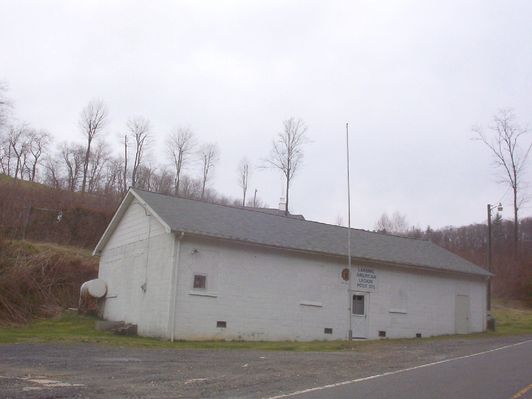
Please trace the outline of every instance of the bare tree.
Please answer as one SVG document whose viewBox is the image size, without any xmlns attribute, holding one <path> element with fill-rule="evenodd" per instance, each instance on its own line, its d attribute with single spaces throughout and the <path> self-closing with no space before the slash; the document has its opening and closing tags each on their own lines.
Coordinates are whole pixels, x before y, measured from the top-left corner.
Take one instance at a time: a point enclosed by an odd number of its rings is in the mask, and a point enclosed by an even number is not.
<svg viewBox="0 0 532 399">
<path fill-rule="evenodd" d="M 208 180 L 215 165 L 218 159 L 218 150 L 217 145 L 212 143 L 208 143 L 201 146 L 199 153 L 199 157 L 201 162 L 202 168 L 202 173 L 201 194 L 200 198 L 204 199 L 205 194 L 205 190 Z"/>
<path fill-rule="evenodd" d="M 138 167 L 136 185 L 135 187 L 147 190 L 149 191 L 153 191 L 157 180 L 157 174 L 156 167 L 151 165 L 141 165 Z"/>
<path fill-rule="evenodd" d="M 293 117 L 283 122 L 284 130 L 278 134 L 277 138 L 273 141 L 273 145 L 270 156 L 266 161 L 269 166 L 279 169 L 285 177 L 286 185 L 286 194 L 285 215 L 288 215 L 289 203 L 289 194 L 290 184 L 303 158 L 303 147 L 308 141 L 306 134 L 307 128 L 302 119 L 295 119 Z"/>
<path fill-rule="evenodd" d="M 250 162 L 246 159 L 248 158 L 243 158 L 240 162 L 238 169 L 238 181 L 240 188 L 241 186 L 243 196 L 242 197 L 242 206 L 244 207 L 246 203 L 246 195 L 248 187 L 249 176 Z"/>
<path fill-rule="evenodd" d="M 60 162 L 56 156 L 49 155 L 44 159 L 45 177 L 45 183 L 56 189 L 62 188 L 62 182 L 60 169 Z"/>
<path fill-rule="evenodd" d="M 82 133 L 86 136 L 87 142 L 83 163 L 83 168 L 81 192 L 84 193 L 86 190 L 91 152 L 91 145 L 96 136 L 101 133 L 105 126 L 107 118 L 107 111 L 103 102 L 99 100 L 93 100 L 82 110 L 79 122 Z"/>
<path fill-rule="evenodd" d="M 7 84 L 0 81 L 0 132 L 6 124 L 9 118 L 10 113 L 12 108 L 12 102 L 8 99 L 7 94 Z"/>
<path fill-rule="evenodd" d="M 132 186 L 136 188 L 136 184 L 140 166 L 143 160 L 144 153 L 150 140 L 150 124 L 149 120 L 143 117 L 131 118 L 127 123 L 128 135 L 134 140 L 135 148 L 135 154 L 132 168 L 131 181 Z"/>
<path fill-rule="evenodd" d="M 169 195 L 174 192 L 174 180 L 171 172 L 166 169 L 161 169 L 153 176 L 153 188 L 156 192 Z"/>
<path fill-rule="evenodd" d="M 63 143 L 61 150 L 61 155 L 64 165 L 66 172 L 66 183 L 67 189 L 71 191 L 75 191 L 78 185 L 78 181 L 84 167 L 84 155 L 85 151 L 83 147 L 78 145 Z"/>
<path fill-rule="evenodd" d="M 257 196 L 258 190 L 256 189 L 255 188 L 253 198 L 248 199 L 247 202 L 247 206 L 249 207 L 258 208 L 262 208 L 267 207 L 267 204 L 261 199 Z"/>
<path fill-rule="evenodd" d="M 0 131 L 0 166 L 3 173 L 9 176 L 11 175 L 11 168 L 12 150 L 9 138 L 9 134 L 2 134 L 2 131 Z"/>
<path fill-rule="evenodd" d="M 532 141 L 528 142 L 525 136 L 528 132 L 525 128 L 521 127 L 515 120 L 513 112 L 509 109 L 502 109 L 494 117 L 494 125 L 489 127 L 490 133 L 486 134 L 481 127 L 476 127 L 472 130 L 477 133 L 477 139 L 486 145 L 494 157 L 495 166 L 502 171 L 502 175 L 501 183 L 508 185 L 513 191 L 514 224 L 513 238 L 514 244 L 514 256 L 518 255 L 519 231 L 518 211 L 522 200 L 520 191 L 525 170 L 525 166 L 532 147 Z"/>
<path fill-rule="evenodd" d="M 11 168 L 12 150 L 9 138 L 10 134 L 6 128 L 12 108 L 12 104 L 7 95 L 7 83 L 0 81 L 0 167 L 3 174 L 11 175 Z"/>
<path fill-rule="evenodd" d="M 125 133 L 123 142 L 124 146 L 124 158 L 122 174 L 122 193 L 126 193 L 128 189 L 127 182 L 128 160 L 128 137 Z"/>
<path fill-rule="evenodd" d="M 23 179 L 23 173 L 25 165 L 26 156 L 29 146 L 28 142 L 29 138 L 29 129 L 25 124 L 21 124 L 16 126 L 12 126 L 9 131 L 9 138 L 8 136 L 9 144 L 15 157 L 16 161 L 14 176 L 15 180 L 17 179 L 20 172 L 20 178 Z"/>
<path fill-rule="evenodd" d="M 187 128 L 178 128 L 168 136 L 166 142 L 170 158 L 174 166 L 175 175 L 174 182 L 174 195 L 178 196 L 181 182 L 182 173 L 191 155 L 194 151 L 195 143 L 193 132 Z"/>
<path fill-rule="evenodd" d="M 187 175 L 183 175 L 181 179 L 180 188 L 180 196 L 187 198 L 199 199 L 201 196 L 202 178 L 193 178 Z"/>
<path fill-rule="evenodd" d="M 395 234 L 404 235 L 408 232 L 408 225 L 406 217 L 397 211 L 395 211 L 390 218 L 386 212 L 384 212 L 377 221 L 375 226 L 375 230 L 379 232 Z"/>
<path fill-rule="evenodd" d="M 93 152 L 92 152 L 89 164 L 88 189 L 88 192 L 94 192 L 98 190 L 98 185 L 101 185 L 102 181 L 102 174 L 105 167 L 110 158 L 110 154 L 108 150 L 108 145 L 103 141 L 97 142 L 97 144 Z"/>
<path fill-rule="evenodd" d="M 33 182 L 36 176 L 38 164 L 40 163 L 42 155 L 50 143 L 51 141 L 51 136 L 47 132 L 43 130 L 39 131 L 32 129 L 29 133 L 28 148 L 28 152 L 31 157 L 30 164 L 28 165 L 29 171 L 29 180 Z"/>
<path fill-rule="evenodd" d="M 105 164 L 102 175 L 103 177 L 103 194 L 113 194 L 122 192 L 124 186 L 122 181 L 123 173 L 123 160 L 119 157 L 116 158 L 110 157 Z"/>
</svg>

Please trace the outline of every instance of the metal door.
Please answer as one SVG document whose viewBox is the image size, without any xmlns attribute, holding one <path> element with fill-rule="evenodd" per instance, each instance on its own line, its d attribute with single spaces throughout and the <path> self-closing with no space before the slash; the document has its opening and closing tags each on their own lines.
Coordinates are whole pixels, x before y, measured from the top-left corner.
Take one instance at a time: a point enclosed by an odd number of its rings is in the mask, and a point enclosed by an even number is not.
<svg viewBox="0 0 532 399">
<path fill-rule="evenodd" d="M 368 310 L 369 308 L 369 293 L 365 292 L 352 292 L 351 296 L 352 306 L 352 328 L 353 338 L 368 338 L 369 326 Z"/>
<path fill-rule="evenodd" d="M 455 301 L 455 334 L 465 334 L 469 333 L 470 329 L 469 317 L 470 309 L 470 301 L 469 296 L 465 295 L 457 295 Z"/>
</svg>

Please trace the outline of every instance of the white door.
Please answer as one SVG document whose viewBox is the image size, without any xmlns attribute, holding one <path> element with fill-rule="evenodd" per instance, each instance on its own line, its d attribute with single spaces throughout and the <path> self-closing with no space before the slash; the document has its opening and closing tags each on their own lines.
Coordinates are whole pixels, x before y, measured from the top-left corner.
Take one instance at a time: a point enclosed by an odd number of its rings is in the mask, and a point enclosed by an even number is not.
<svg viewBox="0 0 532 399">
<path fill-rule="evenodd" d="M 368 312 L 369 306 L 369 293 L 363 292 L 354 292 L 351 294 L 352 308 L 352 330 L 353 338 L 368 338 L 369 326 Z"/>
<path fill-rule="evenodd" d="M 470 303 L 469 296 L 465 295 L 457 295 L 455 301 L 455 334 L 465 334 L 469 333 L 470 329 L 469 324 L 469 311 Z"/>
</svg>

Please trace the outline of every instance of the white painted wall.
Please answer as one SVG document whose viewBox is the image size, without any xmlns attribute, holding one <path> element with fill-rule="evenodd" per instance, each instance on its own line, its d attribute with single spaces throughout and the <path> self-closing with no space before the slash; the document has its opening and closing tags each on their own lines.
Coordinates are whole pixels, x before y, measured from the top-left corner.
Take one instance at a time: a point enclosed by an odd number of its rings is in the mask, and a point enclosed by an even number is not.
<svg viewBox="0 0 532 399">
<path fill-rule="evenodd" d="M 173 234 L 166 233 L 163 227 L 153 216 L 149 216 L 138 202 L 132 201 L 101 254 L 99 277 L 108 284 L 108 292 L 104 306 L 104 319 L 119 320 L 137 324 L 140 335 L 169 338 L 170 334 L 169 326 L 173 262 L 178 259 L 175 319 L 175 338 L 180 339 L 305 340 L 346 339 L 348 332 L 348 284 L 341 279 L 341 270 L 346 266 L 338 260 L 213 240 L 183 237 L 179 258 L 174 254 L 177 247 Z M 468 295 L 470 299 L 470 332 L 483 331 L 486 323 L 486 285 L 484 279 L 371 265 L 377 275 L 376 291 L 369 293 L 368 338 L 377 338 L 379 330 L 386 331 L 386 336 L 391 338 L 412 337 L 417 333 L 427 336 L 455 333 L 455 295 Z M 193 289 L 193 274 L 207 274 L 207 286 L 205 290 Z M 217 321 L 227 321 L 227 328 L 216 328 Z M 324 328 L 333 328 L 333 334 L 324 334 Z M 146 292 L 140 287 L 146 282 Z"/>
<path fill-rule="evenodd" d="M 166 337 L 168 333 L 168 327 L 172 264 L 172 253 L 174 246 L 174 236 L 165 232 L 163 226 L 152 216 L 147 215 L 143 207 L 135 199 L 126 211 L 101 254 L 100 260 L 99 277 L 105 281 L 108 287 L 108 291 L 104 305 L 104 318 L 108 320 L 124 321 L 138 325 L 139 335 Z M 145 293 L 141 287 L 144 283 L 146 288 Z"/>
<path fill-rule="evenodd" d="M 185 237 L 181 250 L 178 283 L 175 332 L 177 338 L 186 339 L 300 340 L 346 339 L 348 331 L 348 286 L 339 275 L 345 266 L 335 260 L 261 248 L 199 239 L 192 240 Z M 486 282 L 482 279 L 466 278 L 449 275 L 383 267 L 373 267 L 377 274 L 377 290 L 369 294 L 369 338 L 377 338 L 379 330 L 386 331 L 387 338 L 414 337 L 418 333 L 427 336 L 455 333 L 455 295 L 469 295 L 471 304 L 470 315 L 470 331 L 484 331 Z M 207 290 L 193 290 L 194 273 L 207 275 Z M 216 321 L 227 321 L 227 328 L 216 328 Z M 333 328 L 333 335 L 324 334 L 325 327 Z"/>
</svg>

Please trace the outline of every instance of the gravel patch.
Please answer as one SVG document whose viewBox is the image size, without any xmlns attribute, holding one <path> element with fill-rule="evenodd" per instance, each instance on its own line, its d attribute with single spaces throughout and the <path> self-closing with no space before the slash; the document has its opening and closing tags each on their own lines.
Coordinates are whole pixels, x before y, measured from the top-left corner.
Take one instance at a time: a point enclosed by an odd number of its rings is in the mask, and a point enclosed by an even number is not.
<svg viewBox="0 0 532 399">
<path fill-rule="evenodd" d="M 242 350 L 207 350 L 128 348 L 91 344 L 24 344 L 0 345 L 0 397 L 17 399 L 50 398 L 200 398 L 264 398 L 301 389 L 349 380 L 487 350 L 532 338 L 521 337 L 469 338 L 454 338 L 435 340 L 390 341 L 360 346 L 355 350 L 336 352 L 285 352 Z"/>
</svg>

